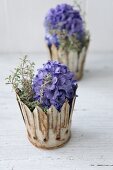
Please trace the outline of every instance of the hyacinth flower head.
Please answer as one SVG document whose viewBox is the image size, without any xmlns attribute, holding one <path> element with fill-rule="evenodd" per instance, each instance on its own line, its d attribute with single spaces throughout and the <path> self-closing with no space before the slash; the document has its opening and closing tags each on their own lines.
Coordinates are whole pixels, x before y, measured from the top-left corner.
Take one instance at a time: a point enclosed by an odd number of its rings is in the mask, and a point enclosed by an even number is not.
<svg viewBox="0 0 113 170">
<path fill-rule="evenodd" d="M 47 31 L 52 30 L 54 30 L 59 29 L 57 30 L 62 31 L 65 30 L 69 36 L 70 35 L 71 35 L 75 33 L 79 33 L 83 32 L 83 21 L 80 15 L 79 11 L 74 9 L 73 6 L 66 4 L 60 4 L 62 5 L 57 5 L 56 8 L 50 9 L 50 10 L 45 18 L 45 26 L 47 29 Z"/>
<path fill-rule="evenodd" d="M 75 9 L 73 6 L 66 4 L 61 4 L 59 5 L 58 5 L 54 8 L 50 9 L 48 13 L 45 18 L 44 25 L 46 30 L 46 34 L 48 34 L 54 37 L 55 41 L 54 42 L 55 46 L 57 44 L 58 46 L 58 41 L 57 41 L 59 38 L 59 46 L 62 41 L 62 40 L 66 38 L 66 40 L 68 39 L 71 44 L 72 42 L 72 45 L 78 41 L 82 42 L 83 38 L 84 40 L 85 32 L 84 21 L 81 16 L 80 11 Z M 48 38 L 48 44 L 52 44 L 51 38 Z M 76 39 L 75 41 L 73 38 L 73 36 Z M 53 36 L 56 35 L 56 37 Z"/>
<path fill-rule="evenodd" d="M 56 61 L 48 61 L 47 63 L 43 65 L 43 68 L 38 70 L 38 72 L 34 78 L 33 81 L 32 88 L 34 92 L 34 99 L 39 102 L 42 108 L 48 109 L 53 105 L 59 112 L 66 100 L 68 100 L 69 104 L 71 104 L 74 97 L 76 95 L 77 83 L 72 72 L 70 72 L 68 68 L 64 65 Z"/>
</svg>

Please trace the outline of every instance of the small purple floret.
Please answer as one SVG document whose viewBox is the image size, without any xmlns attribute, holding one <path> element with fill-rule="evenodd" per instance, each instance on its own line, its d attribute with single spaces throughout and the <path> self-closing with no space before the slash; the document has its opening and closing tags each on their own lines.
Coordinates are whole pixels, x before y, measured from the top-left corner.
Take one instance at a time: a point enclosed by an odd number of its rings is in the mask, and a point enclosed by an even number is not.
<svg viewBox="0 0 113 170">
<path fill-rule="evenodd" d="M 60 44 L 60 43 L 56 34 L 54 35 L 47 34 L 45 37 L 45 39 L 49 47 L 53 46 L 51 45 L 53 44 L 58 48 Z"/>
</svg>

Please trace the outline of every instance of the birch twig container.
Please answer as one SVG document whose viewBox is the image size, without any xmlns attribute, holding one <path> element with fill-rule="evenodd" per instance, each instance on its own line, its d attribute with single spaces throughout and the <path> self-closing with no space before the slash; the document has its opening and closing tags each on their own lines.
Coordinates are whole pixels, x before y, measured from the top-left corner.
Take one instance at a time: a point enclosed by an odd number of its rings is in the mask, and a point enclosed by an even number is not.
<svg viewBox="0 0 113 170">
<path fill-rule="evenodd" d="M 74 108 L 75 99 L 74 97 L 73 102 L 71 108 L 67 101 L 64 104 L 61 109 L 61 112 L 58 112 L 54 106 L 52 106 L 48 109 L 46 113 L 39 107 L 38 106 L 31 112 L 29 108 L 20 100 L 19 96 L 17 96 L 17 100 L 20 108 L 25 125 L 27 130 L 28 138 L 32 144 L 39 148 L 48 149 L 52 149 L 60 147 L 66 143 L 70 138 L 71 134 L 71 122 L 73 110 Z"/>
<path fill-rule="evenodd" d="M 39 148 L 48 149 L 53 149 L 59 147 L 63 145 L 70 139 L 71 131 L 71 122 L 76 96 L 77 83 L 74 78 L 74 74 L 68 69 L 68 67 L 56 61 L 49 61 L 45 64 L 43 64 L 43 68 L 39 69 L 36 75 L 34 75 L 34 63 L 32 63 L 25 57 L 21 62 L 19 67 L 15 68 L 15 72 L 7 78 L 8 84 L 12 84 L 14 89 L 16 93 L 16 97 L 21 111 L 22 115 L 27 131 L 28 138 L 32 144 Z"/>
</svg>

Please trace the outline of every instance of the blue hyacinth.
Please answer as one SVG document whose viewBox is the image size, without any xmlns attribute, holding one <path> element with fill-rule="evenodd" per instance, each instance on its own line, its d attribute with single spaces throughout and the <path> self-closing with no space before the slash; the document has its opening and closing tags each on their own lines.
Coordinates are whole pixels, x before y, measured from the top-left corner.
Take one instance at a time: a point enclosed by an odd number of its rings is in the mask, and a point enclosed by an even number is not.
<svg viewBox="0 0 113 170">
<path fill-rule="evenodd" d="M 74 9 L 74 7 L 70 5 L 66 4 L 60 4 L 62 5 L 57 5 L 56 8 L 54 8 L 50 9 L 46 17 L 45 16 L 45 21 L 44 23 L 47 35 L 49 33 L 53 38 L 54 40 L 54 36 L 58 38 L 55 39 L 58 40 L 63 32 L 63 35 L 65 32 L 66 37 L 74 36 L 79 40 L 81 40 L 84 35 L 84 23 L 81 16 L 79 11 Z M 48 44 L 52 44 L 52 42 L 51 38 L 48 38 L 47 40 Z M 55 46 L 57 43 L 57 47 L 60 43 L 60 41 L 55 41 Z M 54 35 L 54 32 L 56 32 L 59 34 Z"/>
<path fill-rule="evenodd" d="M 34 99 L 38 101 L 41 104 L 42 108 L 46 108 L 47 109 L 51 107 L 51 105 L 54 105 L 57 110 L 60 111 L 61 108 L 66 100 L 66 98 L 71 105 L 73 98 L 76 94 L 77 84 L 76 80 L 74 78 L 74 74 L 68 70 L 67 66 L 66 66 L 56 61 L 49 61 L 45 64 L 44 64 L 43 68 L 38 70 L 38 72 L 34 78 L 32 88 L 35 94 Z"/>
</svg>

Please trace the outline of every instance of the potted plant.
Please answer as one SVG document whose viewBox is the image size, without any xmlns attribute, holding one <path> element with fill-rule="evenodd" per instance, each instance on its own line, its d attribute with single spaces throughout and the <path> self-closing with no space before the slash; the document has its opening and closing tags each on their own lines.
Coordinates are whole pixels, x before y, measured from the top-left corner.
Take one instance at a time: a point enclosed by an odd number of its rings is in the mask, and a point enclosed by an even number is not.
<svg viewBox="0 0 113 170">
<path fill-rule="evenodd" d="M 59 147 L 66 143 L 69 140 L 71 132 L 71 122 L 76 96 L 77 83 L 72 72 L 70 72 L 67 66 L 56 61 L 49 61 L 45 64 L 44 64 L 42 68 L 37 71 L 36 75 L 34 75 L 34 63 L 30 62 L 25 56 L 24 58 L 19 66 L 15 70 L 7 79 L 7 84 L 12 84 L 14 90 L 16 94 L 16 96 L 22 115 L 27 131 L 28 137 L 31 143 L 37 147 L 46 149 L 50 149 Z"/>
<path fill-rule="evenodd" d="M 59 4 L 54 8 L 50 9 L 48 13 L 45 18 L 44 24 L 46 33 L 45 39 L 46 39 L 47 46 L 49 50 L 50 58 L 51 60 L 55 60 L 60 62 L 68 66 L 71 71 L 75 73 L 75 75 L 78 80 L 82 78 L 83 74 L 83 72 L 84 64 L 88 48 L 90 39 L 89 33 L 86 29 L 86 26 L 84 18 L 81 13 L 81 9 L 80 8 L 66 4 Z"/>
</svg>

